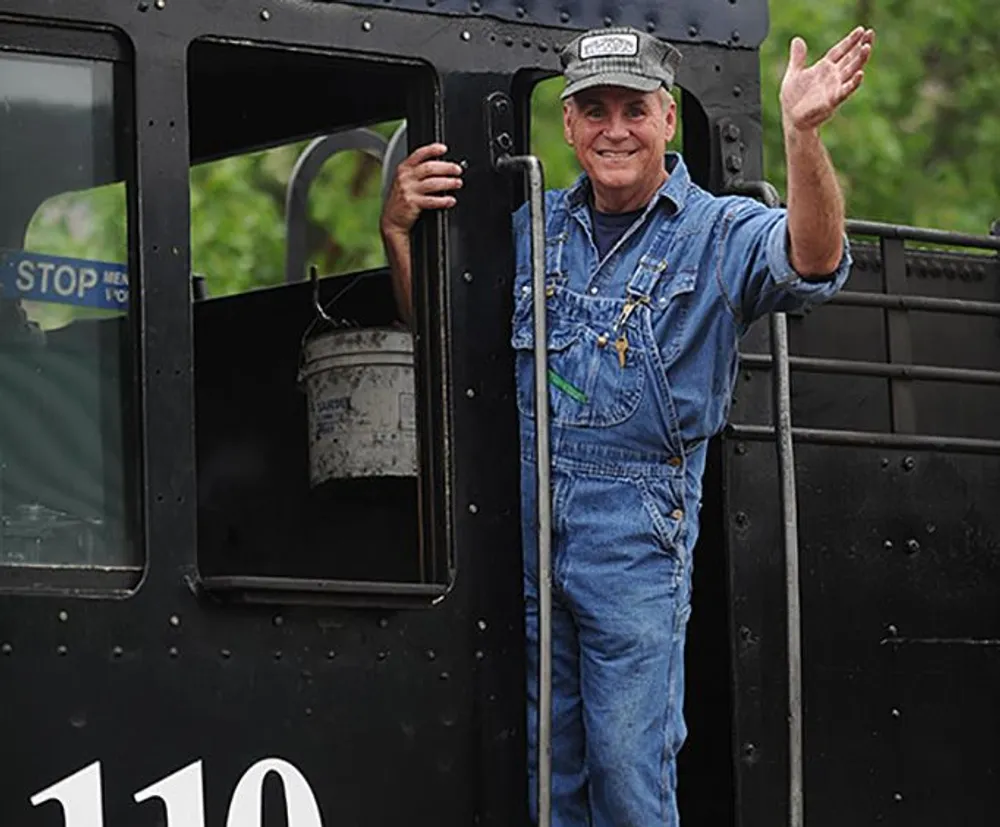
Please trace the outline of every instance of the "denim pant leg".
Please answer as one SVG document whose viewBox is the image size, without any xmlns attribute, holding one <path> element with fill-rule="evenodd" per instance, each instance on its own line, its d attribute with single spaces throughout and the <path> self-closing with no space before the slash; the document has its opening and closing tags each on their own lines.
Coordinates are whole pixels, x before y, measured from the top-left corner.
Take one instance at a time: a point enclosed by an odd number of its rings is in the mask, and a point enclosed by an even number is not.
<svg viewBox="0 0 1000 827">
<path fill-rule="evenodd" d="M 625 480 L 586 479 L 577 481 L 569 514 L 566 591 L 577 621 L 581 651 L 580 674 L 586 736 L 587 767 L 593 827 L 677 827 L 679 822 L 676 801 L 676 756 L 686 735 L 683 719 L 683 646 L 688 608 L 687 569 L 682 552 L 666 547 L 636 483 Z"/>
<path fill-rule="evenodd" d="M 552 781 L 552 827 L 589 827 L 584 751 L 584 732 L 579 676 L 579 645 L 576 624 L 562 599 L 558 588 L 554 588 L 552 598 L 552 732 L 551 759 Z M 538 607 L 537 548 L 535 533 L 534 466 L 526 461 L 522 468 L 523 497 L 522 502 L 522 540 L 525 558 L 524 581 L 528 725 L 527 729 L 528 755 L 529 809 L 532 822 L 537 824 L 538 668 Z M 570 481 L 562 475 L 554 474 L 553 508 L 561 513 L 561 494 L 568 491 Z M 562 553 L 563 541 L 557 527 L 553 537 L 553 564 Z"/>
<path fill-rule="evenodd" d="M 584 751 L 584 731 L 579 683 L 579 650 L 575 624 L 569 612 L 554 595 L 552 613 L 552 749 L 551 753 L 552 785 L 552 827 L 589 827 Z M 528 760 L 529 804 L 532 823 L 537 823 L 538 697 L 538 600 L 536 583 L 526 578 L 525 589 L 526 607 L 528 730 Z"/>
</svg>

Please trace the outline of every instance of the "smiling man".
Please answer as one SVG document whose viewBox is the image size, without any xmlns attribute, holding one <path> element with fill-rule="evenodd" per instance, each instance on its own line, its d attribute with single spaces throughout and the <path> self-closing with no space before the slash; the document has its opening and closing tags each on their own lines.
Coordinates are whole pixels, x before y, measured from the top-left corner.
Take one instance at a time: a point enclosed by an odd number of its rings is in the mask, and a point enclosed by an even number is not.
<svg viewBox="0 0 1000 827">
<path fill-rule="evenodd" d="M 681 58 L 674 48 L 641 31 L 609 28 L 584 33 L 564 49 L 564 132 L 584 172 L 571 188 L 546 193 L 546 274 L 552 460 L 553 642 L 552 796 L 555 827 L 675 827 L 679 822 L 676 804 L 676 756 L 687 734 L 682 713 L 684 643 L 690 610 L 692 562 L 708 440 L 724 427 L 737 370 L 738 340 L 755 319 L 770 313 L 825 301 L 844 285 L 850 265 L 842 195 L 818 129 L 860 85 L 875 37 L 872 31 L 857 28 L 811 67 L 806 65 L 806 43 L 794 38 L 781 94 L 788 180 L 787 209 L 769 209 L 747 198 L 714 196 L 693 184 L 680 154 L 665 152 L 676 131 L 676 105 L 669 93 Z M 538 600 L 530 247 L 527 206 L 514 214 L 516 290 L 512 330 L 521 431 L 522 511 L 529 700 L 529 770 L 536 768 Z M 438 159 L 446 147 L 436 143 L 416 150 L 399 165 L 380 223 L 401 313 L 410 318 L 410 230 L 422 209 L 450 208 L 461 185 L 461 167 Z"/>
</svg>

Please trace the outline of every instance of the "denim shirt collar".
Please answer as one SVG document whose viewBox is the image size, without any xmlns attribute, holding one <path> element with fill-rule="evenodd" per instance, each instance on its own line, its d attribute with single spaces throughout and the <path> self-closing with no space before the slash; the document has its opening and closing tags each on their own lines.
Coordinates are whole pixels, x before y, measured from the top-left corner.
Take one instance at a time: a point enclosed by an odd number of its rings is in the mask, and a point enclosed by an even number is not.
<svg viewBox="0 0 1000 827">
<path fill-rule="evenodd" d="M 670 213 L 679 213 L 685 205 L 691 184 L 690 175 L 682 156 L 676 152 L 667 152 L 665 156 L 665 164 L 669 177 L 657 191 L 646 208 L 644 215 L 648 213 L 664 200 L 670 204 Z M 567 192 L 567 203 L 571 210 L 581 207 L 585 207 L 589 204 L 592 191 L 592 186 L 585 172 L 581 174 Z"/>
</svg>

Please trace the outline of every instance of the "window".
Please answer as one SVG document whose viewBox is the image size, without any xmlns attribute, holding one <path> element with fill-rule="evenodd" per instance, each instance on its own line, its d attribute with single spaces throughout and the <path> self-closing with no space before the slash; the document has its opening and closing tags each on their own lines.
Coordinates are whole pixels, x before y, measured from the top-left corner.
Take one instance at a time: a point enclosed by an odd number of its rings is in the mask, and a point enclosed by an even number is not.
<svg viewBox="0 0 1000 827">
<path fill-rule="evenodd" d="M 24 584 L 127 589 L 138 580 L 143 565 L 136 526 L 137 413 L 133 395 L 133 339 L 129 323 L 126 171 L 132 143 L 129 132 L 131 83 L 126 66 L 117 60 L 70 58 L 0 51 L 0 179 L 4 193 L 0 218 L 0 589 Z"/>
<path fill-rule="evenodd" d="M 307 599 L 303 594 L 339 600 L 423 600 L 443 593 L 451 577 L 445 543 L 436 537 L 432 468 L 437 468 L 425 414 L 431 388 L 412 334 L 400 321 L 378 232 L 384 180 L 382 163 L 393 144 L 405 152 L 402 124 L 417 137 L 433 135 L 434 74 L 425 66 L 198 40 L 190 49 L 192 261 L 204 283 L 204 298 L 195 304 L 195 365 L 199 508 L 199 566 L 205 586 L 263 600 Z M 439 242 L 429 221 L 414 245 L 414 288 L 432 303 L 437 275 L 422 251 Z M 307 271 L 316 267 L 318 303 Z"/>
</svg>

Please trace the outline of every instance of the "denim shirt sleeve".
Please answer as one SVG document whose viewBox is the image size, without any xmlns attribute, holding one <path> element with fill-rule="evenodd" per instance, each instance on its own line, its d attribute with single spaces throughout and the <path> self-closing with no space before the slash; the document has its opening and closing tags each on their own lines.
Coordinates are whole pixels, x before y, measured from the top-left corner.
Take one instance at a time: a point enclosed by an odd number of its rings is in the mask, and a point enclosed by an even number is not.
<svg viewBox="0 0 1000 827">
<path fill-rule="evenodd" d="M 787 210 L 767 207 L 749 199 L 734 199 L 727 207 L 722 224 L 721 247 L 716 265 L 716 273 L 729 305 L 744 328 L 757 319 L 771 312 L 798 310 L 827 301 L 842 288 L 848 277 L 852 260 L 848 238 L 844 236 L 841 260 L 835 272 L 827 279 L 818 281 L 803 279 L 790 265 Z"/>
</svg>

